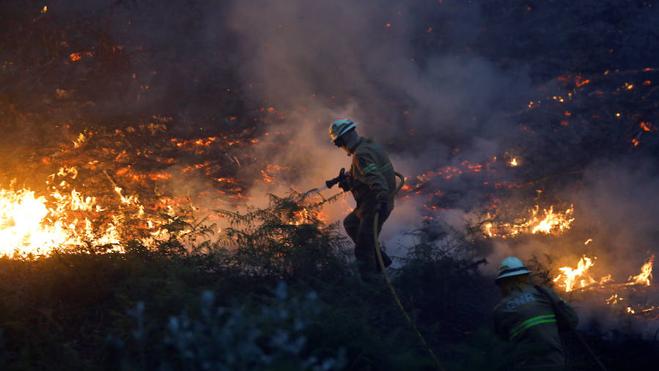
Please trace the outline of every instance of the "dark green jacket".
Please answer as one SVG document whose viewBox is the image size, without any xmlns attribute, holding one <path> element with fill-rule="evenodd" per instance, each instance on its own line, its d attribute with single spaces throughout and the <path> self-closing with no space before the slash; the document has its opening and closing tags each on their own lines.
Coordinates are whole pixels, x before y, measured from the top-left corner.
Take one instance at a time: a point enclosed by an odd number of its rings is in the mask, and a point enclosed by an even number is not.
<svg viewBox="0 0 659 371">
<path fill-rule="evenodd" d="M 396 185 L 394 169 L 392 164 L 388 156 L 384 151 L 381 146 L 369 139 L 362 138 L 352 150 L 352 162 L 350 172 L 352 183 L 351 191 L 358 204 L 362 203 L 389 202 L 393 207 L 393 200 L 395 193 Z"/>
<path fill-rule="evenodd" d="M 552 305 L 552 301 L 533 286 L 524 284 L 520 286 L 520 289 L 503 298 L 494 310 L 495 330 L 502 339 L 516 343 L 516 353 L 511 355 L 518 369 L 525 370 L 563 370 L 566 364 L 565 354 L 557 324 L 557 318 Z M 568 305 L 568 321 L 572 326 L 576 326 L 577 319 L 576 314 Z M 555 302 L 562 301 L 552 290 L 546 289 Z"/>
</svg>

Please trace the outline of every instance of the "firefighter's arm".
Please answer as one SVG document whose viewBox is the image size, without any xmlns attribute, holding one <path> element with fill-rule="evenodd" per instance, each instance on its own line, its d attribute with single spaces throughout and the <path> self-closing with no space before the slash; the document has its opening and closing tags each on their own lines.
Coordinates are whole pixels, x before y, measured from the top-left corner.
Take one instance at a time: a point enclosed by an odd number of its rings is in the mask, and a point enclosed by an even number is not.
<svg viewBox="0 0 659 371">
<path fill-rule="evenodd" d="M 557 313 L 562 319 L 569 327 L 573 329 L 577 327 L 579 319 L 577 314 L 573 307 L 567 302 L 554 292 L 551 289 L 550 292 L 555 298 L 555 306 L 558 313 Z"/>
<path fill-rule="evenodd" d="M 374 194 L 375 192 L 377 201 L 382 202 L 386 202 L 388 199 L 390 191 L 386 181 L 374 159 L 369 154 L 366 153 L 362 154 L 357 154 L 355 157 L 356 165 L 361 182 L 367 185 Z"/>
<path fill-rule="evenodd" d="M 551 301 L 557 316 L 559 319 L 559 324 L 566 326 L 573 329 L 577 327 L 578 321 L 578 316 L 576 312 L 569 303 L 568 303 L 552 290 L 543 286 L 535 286 L 538 288 L 549 297 Z"/>
</svg>

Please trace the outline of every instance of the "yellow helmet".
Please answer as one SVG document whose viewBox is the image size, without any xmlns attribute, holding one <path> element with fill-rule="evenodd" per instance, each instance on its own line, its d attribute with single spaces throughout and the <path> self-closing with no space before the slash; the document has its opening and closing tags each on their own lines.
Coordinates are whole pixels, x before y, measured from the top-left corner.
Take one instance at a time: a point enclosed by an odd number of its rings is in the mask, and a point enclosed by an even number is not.
<svg viewBox="0 0 659 371">
<path fill-rule="evenodd" d="M 356 128 L 356 124 L 352 120 L 348 119 L 338 119 L 331 123 L 329 130 L 329 134 L 330 138 L 333 143 L 343 135 Z"/>
</svg>

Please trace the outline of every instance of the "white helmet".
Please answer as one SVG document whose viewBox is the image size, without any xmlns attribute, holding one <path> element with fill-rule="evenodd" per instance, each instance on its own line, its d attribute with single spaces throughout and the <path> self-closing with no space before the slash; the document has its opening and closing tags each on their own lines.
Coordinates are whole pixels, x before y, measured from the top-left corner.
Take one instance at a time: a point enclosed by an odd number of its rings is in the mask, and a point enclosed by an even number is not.
<svg viewBox="0 0 659 371">
<path fill-rule="evenodd" d="M 504 258 L 501 262 L 498 270 L 498 274 L 496 280 L 497 281 L 503 278 L 524 275 L 529 274 L 530 272 L 519 258 L 512 256 Z"/>
<path fill-rule="evenodd" d="M 330 138 L 333 143 L 343 135 L 352 130 L 356 128 L 356 124 L 352 120 L 348 119 L 338 119 L 331 123 L 329 130 L 329 134 Z"/>
</svg>

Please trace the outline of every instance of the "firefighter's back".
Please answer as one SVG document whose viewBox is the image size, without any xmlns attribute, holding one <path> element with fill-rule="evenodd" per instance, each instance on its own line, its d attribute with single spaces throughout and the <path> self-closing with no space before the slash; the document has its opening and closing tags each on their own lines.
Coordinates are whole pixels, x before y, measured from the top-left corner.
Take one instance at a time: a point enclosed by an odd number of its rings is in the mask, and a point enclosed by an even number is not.
<svg viewBox="0 0 659 371">
<path fill-rule="evenodd" d="M 395 172 L 392 164 L 385 150 L 379 144 L 368 138 L 363 138 L 354 153 L 352 171 L 356 179 L 364 183 L 366 182 L 361 174 L 375 173 L 388 191 L 392 199 L 394 195 L 396 187 Z M 361 171 L 356 171 L 357 166 L 361 168 Z"/>
<path fill-rule="evenodd" d="M 563 348 L 557 325 L 557 319 L 551 303 L 548 298 L 531 285 L 523 284 L 516 290 L 502 299 L 500 303 L 495 307 L 495 327 L 498 334 L 503 338 L 516 344 L 515 362 L 519 370 L 564 370 L 566 362 Z"/>
</svg>

